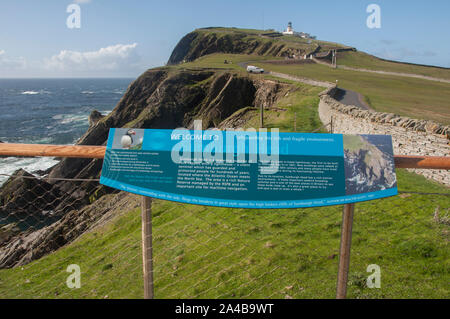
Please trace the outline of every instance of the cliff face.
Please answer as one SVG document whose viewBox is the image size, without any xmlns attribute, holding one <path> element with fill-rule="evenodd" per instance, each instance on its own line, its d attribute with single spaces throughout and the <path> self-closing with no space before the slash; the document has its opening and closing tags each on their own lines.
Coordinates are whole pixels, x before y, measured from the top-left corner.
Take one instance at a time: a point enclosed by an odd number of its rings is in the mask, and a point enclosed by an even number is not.
<svg viewBox="0 0 450 319">
<path fill-rule="evenodd" d="M 242 32 L 226 30 L 216 30 L 200 29 L 192 32 L 183 37 L 175 47 L 168 61 L 169 65 L 192 61 L 204 55 L 215 53 L 245 54 L 266 55 L 283 57 L 295 55 L 298 56 L 311 53 L 315 51 L 320 47 L 316 44 L 298 43 L 284 41 L 267 37 L 263 35 L 254 35 Z"/>
<path fill-rule="evenodd" d="M 224 120 L 239 109 L 249 106 L 260 107 L 258 106 L 270 107 L 281 93 L 285 92 L 288 86 L 245 76 L 238 73 L 211 70 L 183 71 L 176 71 L 165 68 L 149 70 L 132 83 L 125 94 L 111 114 L 99 120 L 80 138 L 78 145 L 105 145 L 110 127 L 154 128 L 169 129 L 179 127 L 190 127 L 194 119 L 199 118 L 203 120 L 204 129 L 218 126 Z M 64 159 L 51 170 L 50 177 L 80 178 L 89 178 L 98 177 L 101 167 L 101 160 Z M 66 187 L 62 188 L 67 191 Z"/>
<path fill-rule="evenodd" d="M 236 111 L 261 106 L 270 107 L 289 90 L 290 86 L 239 73 L 213 70 L 175 70 L 168 68 L 148 70 L 132 83 L 113 111 L 106 117 L 93 116 L 90 127 L 76 144 L 83 145 L 106 145 L 109 128 L 118 127 L 150 128 L 173 129 L 179 127 L 191 127 L 195 119 L 202 119 L 204 128 L 221 127 L 221 123 L 231 123 L 228 118 L 236 118 Z M 124 193 L 108 195 L 117 192 L 93 182 L 51 181 L 47 182 L 31 179 L 11 179 L 0 188 L 0 216 L 16 215 L 19 221 L 29 216 L 37 222 L 32 223 L 27 220 L 19 226 L 23 226 L 19 233 L 9 231 L 17 225 L 14 219 L 6 229 L 0 229 L 0 268 L 7 268 L 25 264 L 43 256 L 74 240 L 112 209 L 111 200 Z M 65 158 L 49 171 L 49 176 L 59 178 L 99 178 L 102 164 L 102 160 L 78 159 Z M 18 171 L 16 177 L 29 176 L 25 171 Z M 46 214 L 51 210 L 51 220 Z M 17 213 L 23 210 L 23 216 Z"/>
</svg>

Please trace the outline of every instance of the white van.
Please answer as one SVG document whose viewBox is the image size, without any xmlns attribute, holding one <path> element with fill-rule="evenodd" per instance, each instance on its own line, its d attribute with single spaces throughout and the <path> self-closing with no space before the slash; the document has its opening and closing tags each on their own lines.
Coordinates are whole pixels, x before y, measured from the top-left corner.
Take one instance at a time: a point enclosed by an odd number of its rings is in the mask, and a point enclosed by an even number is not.
<svg viewBox="0 0 450 319">
<path fill-rule="evenodd" d="M 261 74 L 265 72 L 264 69 L 254 66 L 250 65 L 248 66 L 247 67 L 247 72 L 252 73 L 261 73 Z"/>
</svg>

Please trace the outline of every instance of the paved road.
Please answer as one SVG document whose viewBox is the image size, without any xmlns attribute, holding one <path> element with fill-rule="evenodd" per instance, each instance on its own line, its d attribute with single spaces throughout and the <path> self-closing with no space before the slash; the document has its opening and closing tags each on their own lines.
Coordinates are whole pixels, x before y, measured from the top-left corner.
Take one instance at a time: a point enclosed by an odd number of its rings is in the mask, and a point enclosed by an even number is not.
<svg viewBox="0 0 450 319">
<path fill-rule="evenodd" d="M 365 103 L 361 94 L 350 90 L 339 88 L 337 93 L 335 97 L 338 101 L 346 105 L 354 105 L 361 108 L 361 109 L 370 110 L 370 106 Z M 307 78 L 302 78 L 282 73 L 268 71 L 264 71 L 265 74 L 270 74 L 274 76 L 311 85 L 315 86 L 326 87 L 324 88 L 334 87 L 335 84 L 328 82 L 314 80 Z M 242 62 L 238 63 L 239 66 L 245 69 L 248 64 L 252 63 L 251 61 L 249 62 Z"/>
<path fill-rule="evenodd" d="M 335 99 L 343 104 L 348 105 L 354 105 L 366 110 L 370 110 L 370 106 L 367 105 L 363 100 L 362 96 L 358 93 L 353 91 L 340 88 L 338 88 L 338 90 L 335 96 Z"/>
</svg>

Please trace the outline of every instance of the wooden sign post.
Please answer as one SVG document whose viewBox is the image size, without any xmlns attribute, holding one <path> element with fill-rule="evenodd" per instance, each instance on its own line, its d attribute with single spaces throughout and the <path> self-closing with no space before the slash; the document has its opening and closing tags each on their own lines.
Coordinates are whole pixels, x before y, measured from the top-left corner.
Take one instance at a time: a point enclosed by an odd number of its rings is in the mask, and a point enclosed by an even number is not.
<svg viewBox="0 0 450 319">
<path fill-rule="evenodd" d="M 264 108 L 262 104 L 261 103 L 260 110 L 260 128 L 264 128 Z"/>
<path fill-rule="evenodd" d="M 153 258 L 152 235 L 152 198 L 146 196 L 142 196 L 141 214 L 142 216 L 142 247 L 143 265 L 144 287 L 144 299 L 154 299 L 153 270 Z"/>
<path fill-rule="evenodd" d="M 352 233 L 353 219 L 354 209 L 355 203 L 347 204 L 344 205 L 342 221 L 341 232 L 341 238 L 339 258 L 336 299 L 346 299 L 348 277 L 350 258 L 351 245 Z"/>
</svg>

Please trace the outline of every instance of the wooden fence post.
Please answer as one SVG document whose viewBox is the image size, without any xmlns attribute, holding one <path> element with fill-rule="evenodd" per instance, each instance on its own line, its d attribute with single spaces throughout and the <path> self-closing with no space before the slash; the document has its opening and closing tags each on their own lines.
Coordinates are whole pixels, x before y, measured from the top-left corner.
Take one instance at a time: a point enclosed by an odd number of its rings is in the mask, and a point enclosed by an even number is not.
<svg viewBox="0 0 450 319">
<path fill-rule="evenodd" d="M 261 103 L 260 110 L 260 128 L 264 128 L 264 108 L 262 104 Z"/>
<path fill-rule="evenodd" d="M 355 203 L 347 204 L 344 205 L 342 221 L 341 232 L 341 237 L 339 259 L 339 264 L 337 282 L 337 288 L 336 299 L 346 299 L 349 267 L 350 261 L 350 255 L 352 234 L 352 230 L 354 209 Z"/>
<path fill-rule="evenodd" d="M 294 132 L 298 131 L 297 130 L 297 114 L 295 111 L 294 116 Z"/>
<path fill-rule="evenodd" d="M 334 126 L 333 120 L 333 116 L 331 116 L 330 123 L 330 133 L 334 133 L 334 129 L 333 124 Z"/>
<path fill-rule="evenodd" d="M 153 276 L 153 258 L 152 235 L 152 198 L 146 196 L 142 196 L 141 212 L 142 222 L 142 245 L 143 267 L 144 289 L 144 299 L 153 299 L 154 295 Z"/>
</svg>

